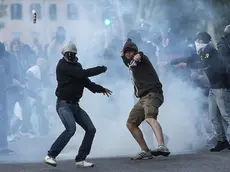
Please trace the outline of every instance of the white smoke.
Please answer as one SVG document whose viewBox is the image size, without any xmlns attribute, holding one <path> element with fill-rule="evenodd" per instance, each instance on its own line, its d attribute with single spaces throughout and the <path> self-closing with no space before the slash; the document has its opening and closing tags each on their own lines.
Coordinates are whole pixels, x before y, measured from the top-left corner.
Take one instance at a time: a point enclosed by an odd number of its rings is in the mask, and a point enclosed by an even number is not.
<svg viewBox="0 0 230 172">
<path fill-rule="evenodd" d="M 140 149 L 126 128 L 126 122 L 129 112 L 134 105 L 133 88 L 130 77 L 123 79 L 117 78 L 113 82 L 103 74 L 92 79 L 94 81 L 112 90 L 114 94 L 109 98 L 105 97 L 85 91 L 84 95 L 80 103 L 81 107 L 88 113 L 96 127 L 97 131 L 90 157 L 128 156 L 136 153 Z M 177 78 L 173 79 L 171 78 L 173 82 L 168 86 L 164 86 L 165 101 L 160 109 L 159 120 L 162 126 L 165 135 L 169 137 L 168 147 L 172 153 L 185 153 L 189 151 L 195 151 L 201 149 L 205 140 L 203 126 L 201 126 L 199 130 L 197 126 L 202 124 L 201 119 L 203 114 L 201 104 L 203 98 L 200 90 L 196 90 L 186 83 Z M 102 17 L 103 6 L 95 5 L 96 13 L 86 8 L 85 2 L 78 3 L 80 16 L 79 23 L 81 24 L 65 25 L 65 21 L 60 21 L 67 30 L 70 38 L 72 37 L 76 38 L 76 44 L 79 50 L 79 59 L 85 68 L 100 65 L 106 65 L 100 57 L 104 49 L 104 39 L 105 27 L 103 26 Z M 77 154 L 80 143 L 85 132 L 77 125 L 77 131 L 75 135 L 59 157 L 61 159 L 73 158 Z M 52 124 L 52 142 L 64 129 L 64 128 L 55 112 L 54 114 L 49 114 Z M 149 128 L 145 136 L 154 135 L 149 126 L 146 126 Z M 150 147 L 156 146 L 156 140 L 147 140 L 152 143 Z M 41 140 L 37 147 L 40 145 L 49 149 L 51 145 L 43 145 Z M 118 51 L 117 63 L 122 63 Z M 45 23 L 48 30 L 49 23 Z M 53 93 L 56 88 L 52 88 Z M 61 11 L 57 11 L 61 15 Z M 109 32 L 111 35 L 113 32 Z M 91 19 L 93 15 L 93 20 Z M 127 73 L 129 72 L 127 68 Z"/>
</svg>

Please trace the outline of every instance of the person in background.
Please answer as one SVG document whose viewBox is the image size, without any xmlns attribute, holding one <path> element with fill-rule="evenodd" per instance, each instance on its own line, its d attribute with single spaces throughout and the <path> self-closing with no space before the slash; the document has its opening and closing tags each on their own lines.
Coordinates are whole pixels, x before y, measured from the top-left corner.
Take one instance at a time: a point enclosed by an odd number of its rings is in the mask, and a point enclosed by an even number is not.
<svg viewBox="0 0 230 172">
<path fill-rule="evenodd" d="M 211 41 L 211 36 L 206 32 L 198 32 L 195 39 L 195 45 L 198 56 L 196 58 L 192 57 L 184 58 L 177 61 L 173 61 L 173 64 L 178 63 L 178 65 L 188 66 L 190 68 L 201 68 L 205 73 L 210 83 L 209 96 L 209 115 L 213 128 L 215 136 L 217 140 L 215 147 L 210 149 L 211 152 L 217 152 L 221 151 L 225 149 L 230 149 L 230 146 L 226 136 L 226 132 L 224 128 L 223 120 L 229 124 L 230 124 L 230 90 L 230 85 L 228 81 L 228 77 L 225 66 L 223 62 L 219 56 L 218 52 L 214 46 Z"/>
<path fill-rule="evenodd" d="M 25 70 L 25 72 L 32 66 L 36 64 L 36 60 L 37 58 L 35 52 L 28 44 L 24 44 L 23 46 L 22 44 L 22 55 L 25 61 L 23 67 Z"/>
<path fill-rule="evenodd" d="M 28 94 L 26 88 L 26 60 L 23 56 L 22 49 L 22 44 L 18 39 L 14 40 L 13 41 L 11 45 L 11 54 L 10 58 L 12 77 L 13 75 L 13 81 L 12 86 L 8 89 L 6 94 L 7 104 L 7 111 L 12 122 L 12 126 L 9 122 L 9 126 L 11 127 L 11 130 L 9 134 L 13 137 L 14 137 L 15 132 L 18 131 L 17 127 L 17 124 L 14 124 L 14 109 L 16 102 L 18 102 L 22 110 L 23 119 L 23 123 L 21 128 L 20 130 L 20 134 L 23 135 L 32 136 L 30 135 L 34 133 L 30 130 L 32 126 L 30 122 L 31 112 L 31 108 L 29 103 Z"/>
<path fill-rule="evenodd" d="M 157 120 L 158 113 L 159 111 L 159 107 L 163 104 L 164 100 L 163 94 L 162 85 L 156 72 L 150 61 L 147 56 L 145 56 L 142 52 L 138 52 L 138 48 L 136 44 L 130 39 L 128 39 L 123 48 L 121 54 L 122 59 L 125 64 L 129 68 L 132 73 L 134 85 L 134 89 L 135 95 L 139 100 L 134 106 L 129 115 L 127 122 L 127 127 L 139 145 L 142 151 L 135 156 L 130 159 L 135 160 L 150 159 L 159 155 L 168 156 L 170 153 L 167 147 L 165 146 L 163 134 L 161 126 Z M 150 150 L 146 143 L 141 130 L 140 131 L 139 125 L 145 120 L 150 125 L 153 130 L 157 140 L 158 145 L 156 149 Z"/>
<path fill-rule="evenodd" d="M 64 27 L 58 26 L 60 27 L 57 27 L 56 31 L 56 35 L 55 37 L 49 45 L 47 49 L 47 54 L 49 63 L 51 67 L 50 70 L 51 68 L 51 73 L 55 74 L 55 69 L 57 62 L 58 64 L 59 56 L 59 51 L 60 53 L 62 49 L 65 41 L 66 39 L 66 29 L 65 31 Z"/>
<path fill-rule="evenodd" d="M 226 79 L 228 82 L 230 86 L 230 25 L 227 25 L 224 30 L 224 33 L 220 40 L 217 43 L 217 47 L 219 55 L 220 58 L 223 63 L 226 70 L 226 75 L 227 79 Z M 226 134 L 228 138 L 229 141 L 230 139 L 230 133 L 226 133 Z M 225 125 L 226 127 L 224 128 L 228 128 L 228 124 L 226 125 Z"/>
<path fill-rule="evenodd" d="M 41 136 L 47 135 L 49 130 L 48 131 L 49 126 L 48 124 L 48 120 L 46 117 L 46 112 L 45 114 L 46 108 L 46 107 L 43 102 L 43 96 L 42 98 L 43 92 L 43 88 L 44 88 L 43 84 L 42 79 L 46 74 L 45 72 L 47 71 L 48 65 L 47 61 L 46 60 L 42 58 L 38 58 L 36 63 L 37 64 L 28 69 L 27 73 L 27 86 L 28 92 L 31 98 L 35 99 L 34 106 L 36 110 L 36 113 L 38 121 L 38 131 Z"/>
<path fill-rule="evenodd" d="M 227 77 L 225 68 L 223 63 L 219 57 L 219 55 L 217 51 L 211 42 L 211 36 L 206 32 L 201 32 L 197 34 L 195 43 L 197 52 L 205 67 L 207 68 L 205 72 L 210 82 L 209 99 L 209 114 L 213 127 L 215 135 L 218 141 L 214 148 L 210 149 L 211 152 L 217 152 L 221 151 L 225 149 L 230 149 L 230 146 L 226 136 L 226 132 L 224 128 L 223 120 L 229 124 L 230 124 L 230 88 L 230 84 Z"/>
<path fill-rule="evenodd" d="M 12 83 L 12 78 L 10 70 L 9 55 L 5 50 L 5 48 L 4 44 L 0 42 L 0 76 L 1 80 L 0 89 L 1 89 L 0 94 L 0 154 L 7 154 L 12 153 L 12 151 L 8 149 L 8 140 L 7 142 L 8 129 L 9 117 L 7 113 L 6 104 L 6 91 L 8 88 Z"/>
<path fill-rule="evenodd" d="M 116 37 L 113 39 L 112 39 L 108 46 L 104 51 L 102 55 L 102 57 L 106 65 L 110 70 L 107 72 L 105 78 L 106 76 L 109 80 L 113 80 L 119 77 L 119 78 L 123 79 L 123 75 L 124 77 L 127 73 L 127 70 L 125 70 L 122 68 L 122 64 L 116 62 L 117 58 L 115 57 L 119 56 L 119 50 L 121 49 L 122 45 L 123 42 Z"/>
<path fill-rule="evenodd" d="M 86 112 L 79 106 L 79 102 L 83 94 L 83 91 L 86 86 L 89 90 L 94 93 L 102 93 L 108 96 L 113 92 L 105 88 L 90 81 L 89 77 L 95 76 L 105 72 L 108 69 L 104 66 L 100 66 L 92 68 L 87 69 L 83 69 L 81 64 L 78 62 L 78 58 L 76 57 L 77 51 L 76 45 L 70 42 L 65 45 L 62 51 L 63 58 L 59 61 L 56 70 L 56 76 L 58 85 L 56 90 L 57 102 L 56 106 L 57 112 L 65 128 L 65 129 L 62 133 L 53 144 L 48 152 L 48 155 L 45 157 L 44 162 L 52 166 L 56 166 L 57 164 L 55 159 L 65 147 L 75 133 L 76 129 L 76 123 L 80 125 L 85 131 L 85 135 L 84 137 L 77 156 L 75 157 L 76 167 L 93 167 L 95 164 L 85 161 L 85 160 L 91 150 L 91 148 L 96 131 L 96 130 L 90 118 Z"/>
<path fill-rule="evenodd" d="M 35 38 L 34 41 L 33 45 L 31 46 L 33 47 L 31 47 L 35 54 L 36 59 L 37 58 L 42 56 L 44 52 L 43 51 L 42 45 L 41 44 L 38 39 L 39 38 Z M 35 61 L 34 65 L 36 63 Z"/>
</svg>

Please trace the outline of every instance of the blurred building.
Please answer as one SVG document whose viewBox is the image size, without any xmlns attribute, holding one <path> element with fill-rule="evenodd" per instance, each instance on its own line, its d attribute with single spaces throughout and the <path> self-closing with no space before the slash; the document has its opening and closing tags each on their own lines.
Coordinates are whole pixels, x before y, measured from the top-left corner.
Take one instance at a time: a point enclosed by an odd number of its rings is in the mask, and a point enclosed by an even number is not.
<svg viewBox="0 0 230 172">
<path fill-rule="evenodd" d="M 21 40 L 31 44 L 33 40 L 36 36 L 42 44 L 50 41 L 54 35 L 57 26 L 69 26 L 73 23 L 77 24 L 79 16 L 78 10 L 79 8 L 75 0 L 69 1 L 71 0 L 7 0 L 5 3 L 8 5 L 7 10 L 7 16 L 0 19 L 0 20 L 4 22 L 5 26 L 4 28 L 0 30 L 0 34 L 1 40 L 5 42 L 9 42 L 12 38 L 16 37 L 20 37 Z M 32 11 L 35 10 L 37 14 L 37 21 L 35 25 L 33 22 L 33 16 Z M 42 37 L 38 36 L 42 34 Z"/>
</svg>

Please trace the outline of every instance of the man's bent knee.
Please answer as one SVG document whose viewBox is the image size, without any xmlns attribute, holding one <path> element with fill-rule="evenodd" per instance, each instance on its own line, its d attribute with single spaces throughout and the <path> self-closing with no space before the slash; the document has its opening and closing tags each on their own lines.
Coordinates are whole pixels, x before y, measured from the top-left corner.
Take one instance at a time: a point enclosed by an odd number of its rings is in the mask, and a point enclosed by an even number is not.
<svg viewBox="0 0 230 172">
<path fill-rule="evenodd" d="M 138 128 L 138 125 L 134 123 L 128 122 L 126 124 L 127 128 L 131 131 L 136 128 Z"/>
<path fill-rule="evenodd" d="M 76 126 L 74 126 L 66 128 L 66 131 L 71 138 L 75 133 L 76 131 Z"/>
<path fill-rule="evenodd" d="M 86 132 L 91 134 L 94 135 L 95 135 L 96 132 L 96 128 L 95 127 L 91 127 L 89 128 L 88 128 Z"/>
</svg>

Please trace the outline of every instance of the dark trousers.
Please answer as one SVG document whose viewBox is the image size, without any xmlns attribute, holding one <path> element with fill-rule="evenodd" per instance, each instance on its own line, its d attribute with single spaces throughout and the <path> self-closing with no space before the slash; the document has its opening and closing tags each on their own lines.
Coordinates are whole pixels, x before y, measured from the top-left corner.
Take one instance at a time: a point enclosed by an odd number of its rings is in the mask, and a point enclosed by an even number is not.
<svg viewBox="0 0 230 172">
<path fill-rule="evenodd" d="M 81 146 L 80 146 L 78 154 L 75 159 L 76 162 L 80 161 L 85 160 L 87 156 L 90 152 L 93 141 L 96 131 L 96 130 L 90 118 L 84 110 L 80 108 L 79 104 L 78 103 L 72 104 L 68 103 L 65 101 L 57 101 L 56 109 L 59 116 L 65 128 L 65 129 L 53 144 L 47 154 L 51 157 L 56 158 L 67 144 L 76 131 L 76 125 L 75 123 L 79 124 L 85 131 L 85 133 Z"/>
<path fill-rule="evenodd" d="M 8 116 L 6 112 L 4 104 L 6 104 L 1 102 L 0 103 L 0 151 L 3 150 L 8 149 L 7 134 L 8 136 Z"/>
</svg>

